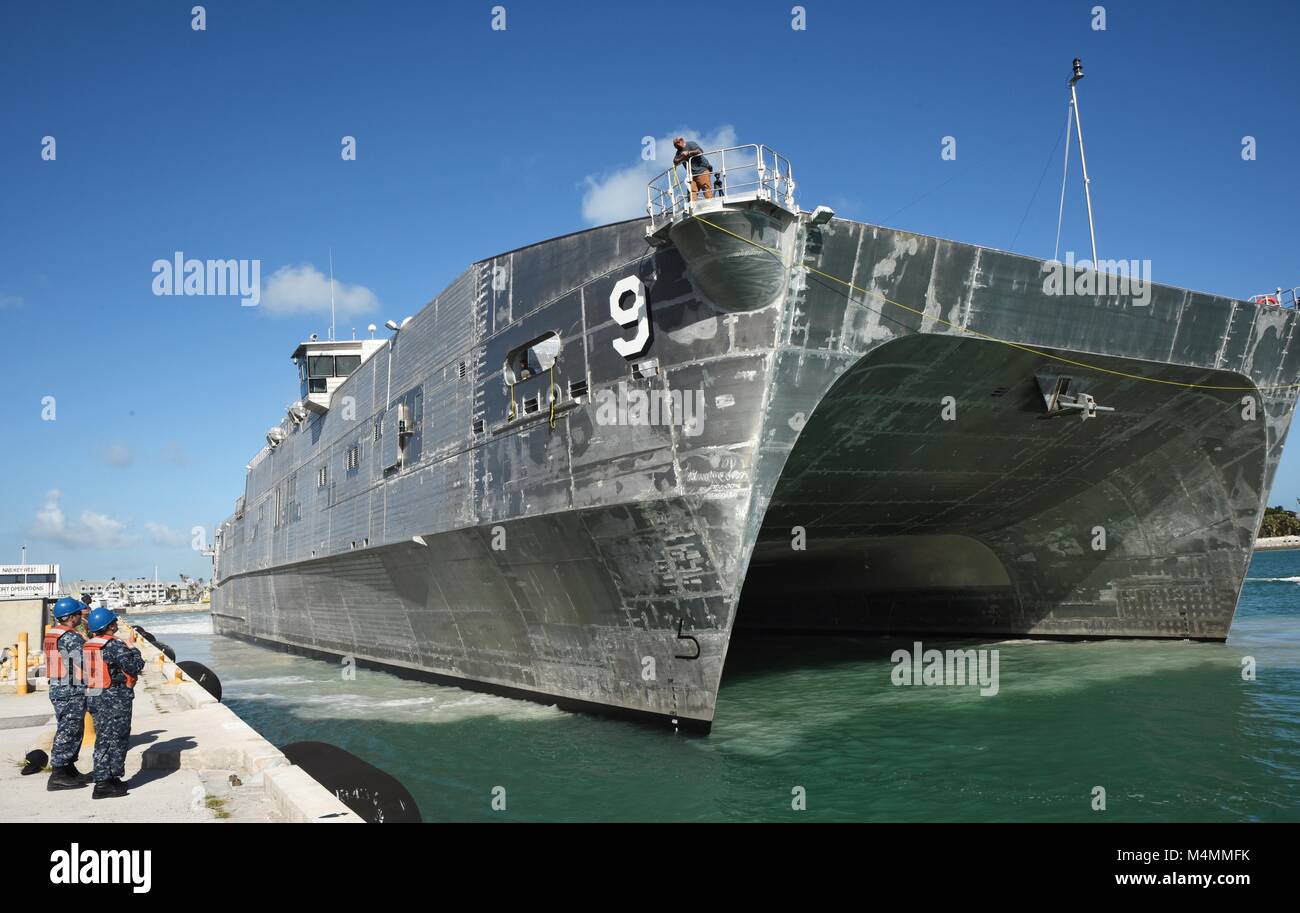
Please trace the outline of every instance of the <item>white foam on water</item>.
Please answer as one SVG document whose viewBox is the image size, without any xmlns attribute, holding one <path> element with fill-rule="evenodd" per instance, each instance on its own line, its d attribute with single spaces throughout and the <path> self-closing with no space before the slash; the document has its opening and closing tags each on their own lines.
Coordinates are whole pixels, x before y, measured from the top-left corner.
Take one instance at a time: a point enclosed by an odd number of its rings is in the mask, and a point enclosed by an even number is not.
<svg viewBox="0 0 1300 913">
<path fill-rule="evenodd" d="M 1247 582 L 1286 582 L 1300 584 L 1300 576 L 1292 576 L 1288 577 L 1246 578 Z"/>
<path fill-rule="evenodd" d="M 553 706 L 433 685 L 423 686 L 424 693 L 411 693 L 422 686 L 405 686 L 397 696 L 382 696 L 338 690 L 338 683 L 317 683 L 330 690 L 325 693 L 255 691 L 246 693 L 232 692 L 231 697 L 270 702 L 284 706 L 290 713 L 304 719 L 381 719 L 387 722 L 430 724 L 457 722 L 474 718 L 493 717 L 504 720 L 522 722 L 564 718 L 564 713 Z M 244 683 L 271 684 L 274 680 L 248 680 Z"/>
<path fill-rule="evenodd" d="M 155 635 L 170 634 L 213 634 L 213 628 L 210 616 L 201 619 L 164 623 L 156 625 L 143 621 L 139 622 L 146 630 Z"/>
<path fill-rule="evenodd" d="M 478 718 L 496 718 L 506 721 L 538 721 L 566 718 L 566 714 L 553 706 L 442 685 L 412 681 L 379 671 L 359 672 L 355 681 L 342 680 L 338 666 L 321 660 L 280 654 L 265 647 L 214 637 L 220 649 L 207 661 L 219 676 L 224 668 L 233 676 L 223 680 L 226 699 L 256 701 L 274 705 L 277 710 L 303 719 L 322 720 L 355 719 L 400 723 L 439 724 Z"/>
<path fill-rule="evenodd" d="M 254 686 L 274 686 L 312 684 L 317 680 L 302 676 L 290 675 L 243 679 L 234 679 L 225 683 L 226 688 L 236 688 Z"/>
</svg>

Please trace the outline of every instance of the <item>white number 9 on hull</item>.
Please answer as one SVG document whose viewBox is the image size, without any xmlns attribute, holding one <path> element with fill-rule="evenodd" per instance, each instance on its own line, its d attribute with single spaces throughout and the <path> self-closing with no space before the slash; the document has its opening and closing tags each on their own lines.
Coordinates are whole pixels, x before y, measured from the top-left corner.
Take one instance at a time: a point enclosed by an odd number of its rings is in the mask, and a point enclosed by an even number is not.
<svg viewBox="0 0 1300 913">
<path fill-rule="evenodd" d="M 609 300 L 611 317 L 621 326 L 626 327 L 636 324 L 638 329 L 632 339 L 615 338 L 612 345 L 621 356 L 628 357 L 644 354 L 650 340 L 650 325 L 646 302 L 645 283 L 637 276 L 633 275 L 620 280 L 612 289 Z M 629 292 L 635 297 L 629 308 L 622 305 L 622 300 Z"/>
</svg>

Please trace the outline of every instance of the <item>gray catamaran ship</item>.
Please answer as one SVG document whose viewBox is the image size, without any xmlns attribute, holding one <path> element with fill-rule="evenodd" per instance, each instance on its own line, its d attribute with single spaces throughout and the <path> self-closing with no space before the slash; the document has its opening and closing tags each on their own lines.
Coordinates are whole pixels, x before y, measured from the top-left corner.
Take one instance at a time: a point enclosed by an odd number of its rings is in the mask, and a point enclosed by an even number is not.
<svg viewBox="0 0 1300 913">
<path fill-rule="evenodd" d="M 650 184 L 648 217 L 574 233 L 477 262 L 385 340 L 309 341 L 295 349 L 302 395 L 248 466 L 245 493 L 216 536 L 213 607 L 216 632 L 416 671 L 441 680 L 570 706 L 623 711 L 708 729 L 731 637 L 737 629 L 867 633 L 1226 639 L 1294 406 L 1300 363 L 1294 293 L 1242 301 L 1153 284 L 1142 296 L 1101 288 L 1112 275 L 1068 269 L 1066 292 L 1050 286 L 1050 262 L 800 210 L 790 163 L 763 146 L 712 151 L 715 195 L 693 201 L 670 170 Z"/>
</svg>

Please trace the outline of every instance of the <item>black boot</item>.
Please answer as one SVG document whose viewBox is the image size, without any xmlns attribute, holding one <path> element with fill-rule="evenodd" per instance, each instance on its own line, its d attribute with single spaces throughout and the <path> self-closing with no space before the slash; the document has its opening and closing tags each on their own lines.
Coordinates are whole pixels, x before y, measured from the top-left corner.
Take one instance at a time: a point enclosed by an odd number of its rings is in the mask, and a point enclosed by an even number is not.
<svg viewBox="0 0 1300 913">
<path fill-rule="evenodd" d="M 72 764 L 54 768 L 47 782 L 47 790 L 53 791 L 82 788 L 86 785 L 80 774 Z"/>
<path fill-rule="evenodd" d="M 128 794 L 127 786 L 118 778 L 111 778 L 96 783 L 92 795 L 92 799 L 124 797 Z"/>
</svg>

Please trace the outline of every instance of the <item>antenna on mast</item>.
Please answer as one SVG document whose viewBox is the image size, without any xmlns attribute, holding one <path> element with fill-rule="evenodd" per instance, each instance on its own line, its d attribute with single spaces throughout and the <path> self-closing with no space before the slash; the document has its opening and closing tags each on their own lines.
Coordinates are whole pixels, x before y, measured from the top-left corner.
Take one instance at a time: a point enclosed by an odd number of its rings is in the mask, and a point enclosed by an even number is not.
<svg viewBox="0 0 1300 913">
<path fill-rule="evenodd" d="M 1090 191 L 1090 181 L 1087 170 L 1077 94 L 1076 85 L 1084 76 L 1080 58 L 1074 58 L 1073 63 L 1073 74 L 1070 81 L 1071 101 L 1079 146 L 1090 232 L 1093 269 L 1097 269 L 1097 254 L 1094 223 Z M 1067 155 L 1068 153 L 1068 138 L 1067 140 Z"/>
<path fill-rule="evenodd" d="M 334 342 L 334 248 L 330 246 L 329 251 L 329 334 L 330 342 Z M 1088 212 L 1092 213 L 1092 208 L 1088 207 Z M 1095 244 L 1092 248 L 1096 248 Z"/>
</svg>

